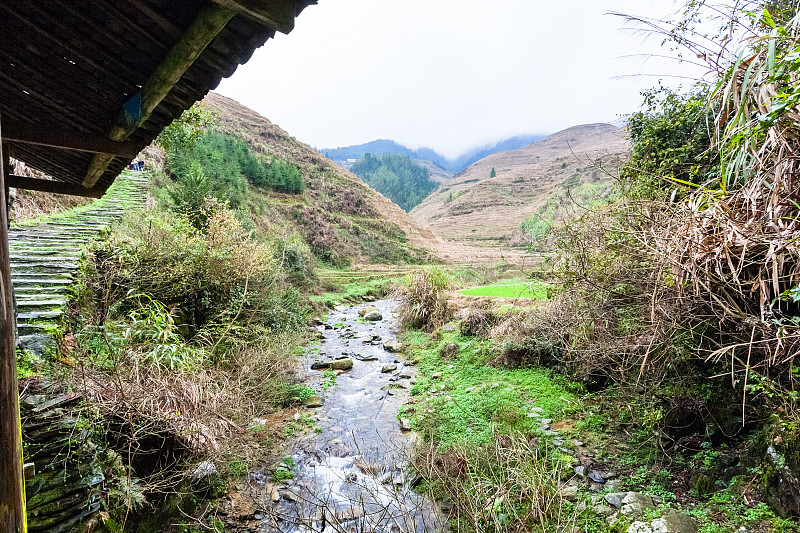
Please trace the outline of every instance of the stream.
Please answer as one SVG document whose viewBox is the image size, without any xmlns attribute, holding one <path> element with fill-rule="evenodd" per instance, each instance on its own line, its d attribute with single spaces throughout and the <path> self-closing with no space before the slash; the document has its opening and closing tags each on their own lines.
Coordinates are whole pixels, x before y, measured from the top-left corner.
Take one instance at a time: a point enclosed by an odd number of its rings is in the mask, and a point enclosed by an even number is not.
<svg viewBox="0 0 800 533">
<path fill-rule="evenodd" d="M 306 410 L 316 419 L 316 430 L 299 438 L 287 451 L 294 462 L 294 478 L 272 493 L 271 501 L 263 506 L 273 510 L 262 522 L 264 531 L 285 533 L 336 532 L 417 533 L 439 531 L 443 528 L 433 505 L 410 489 L 418 481 L 406 468 L 411 441 L 401 429 L 397 414 L 407 398 L 417 369 L 405 363 L 401 354 L 388 351 L 384 345 L 396 340 L 398 325 L 392 300 L 381 300 L 365 304 L 338 306 L 318 328 L 322 335 L 317 351 L 309 348 L 304 363 L 310 382 L 319 382 L 325 369 L 307 370 L 316 363 L 340 360 L 335 366 L 348 366 L 342 359 L 352 359 L 352 369 L 337 371 L 336 384 L 326 389 L 324 406 Z M 383 318 L 373 321 L 364 320 L 358 311 L 374 305 Z"/>
</svg>

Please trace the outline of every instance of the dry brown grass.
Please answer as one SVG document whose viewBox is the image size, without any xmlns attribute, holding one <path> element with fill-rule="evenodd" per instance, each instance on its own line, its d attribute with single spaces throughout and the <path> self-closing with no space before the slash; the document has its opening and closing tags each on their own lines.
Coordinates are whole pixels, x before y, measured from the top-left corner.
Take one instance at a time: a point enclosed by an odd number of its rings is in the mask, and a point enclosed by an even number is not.
<svg viewBox="0 0 800 533">
<path fill-rule="evenodd" d="M 453 310 L 449 304 L 448 295 L 448 290 L 454 283 L 452 276 L 446 271 L 439 267 L 431 267 L 408 274 L 404 282 L 398 285 L 393 292 L 393 297 L 399 300 L 399 305 L 397 309 L 401 325 L 410 328 L 418 328 L 430 332 L 441 326 L 452 316 Z"/>
<path fill-rule="evenodd" d="M 443 452 L 431 444 L 417 450 L 415 466 L 420 475 L 428 482 L 432 497 L 445 500 L 452 505 L 449 515 L 451 531 L 521 533 L 566 530 L 576 522 L 569 505 L 558 492 L 563 465 L 546 458 L 541 442 L 529 440 L 519 434 L 498 436 L 485 447 L 465 444 Z"/>
</svg>

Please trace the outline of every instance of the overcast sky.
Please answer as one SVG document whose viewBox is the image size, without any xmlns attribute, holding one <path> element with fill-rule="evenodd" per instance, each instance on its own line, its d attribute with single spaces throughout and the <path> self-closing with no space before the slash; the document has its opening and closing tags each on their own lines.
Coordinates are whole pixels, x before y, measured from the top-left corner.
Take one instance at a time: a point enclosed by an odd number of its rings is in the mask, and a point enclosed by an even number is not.
<svg viewBox="0 0 800 533">
<path fill-rule="evenodd" d="M 629 28 L 621 18 L 604 14 L 613 11 L 658 18 L 676 12 L 678 5 L 669 0 L 322 0 L 303 11 L 290 35 L 279 35 L 255 52 L 250 61 L 220 85 L 217 91 L 253 108 L 303 142 L 322 148 L 357 144 L 379 138 L 390 138 L 412 147 L 429 146 L 452 158 L 472 147 L 522 133 L 552 133 L 577 124 L 613 121 L 639 108 L 641 91 L 657 84 L 661 77 L 671 85 L 691 82 L 665 76 L 701 76 L 701 70 L 679 62 L 626 56 L 651 53 L 667 54 L 654 37 L 649 39 Z"/>
</svg>

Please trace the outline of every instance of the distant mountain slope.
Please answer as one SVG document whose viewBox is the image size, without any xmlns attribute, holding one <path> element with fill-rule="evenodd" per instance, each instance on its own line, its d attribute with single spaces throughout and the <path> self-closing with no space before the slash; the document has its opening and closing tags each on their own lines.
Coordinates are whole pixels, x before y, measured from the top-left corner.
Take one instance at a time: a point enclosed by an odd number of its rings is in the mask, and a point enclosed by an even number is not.
<svg viewBox="0 0 800 533">
<path fill-rule="evenodd" d="M 471 164 L 493 153 L 520 148 L 529 144 L 543 139 L 546 135 L 536 134 L 529 135 L 519 135 L 491 144 L 487 144 L 470 150 L 454 159 L 448 159 L 430 148 L 425 147 L 413 150 L 392 140 L 380 139 L 363 144 L 337 148 L 326 148 L 320 149 L 320 153 L 333 160 L 342 166 L 349 169 L 350 165 L 367 154 L 380 155 L 387 153 L 407 156 L 412 158 L 430 161 L 436 166 L 452 174 L 461 171 Z"/>
<path fill-rule="evenodd" d="M 443 184 L 410 213 L 417 222 L 448 240 L 459 242 L 476 242 L 489 245 L 514 243 L 519 236 L 521 222 L 554 193 L 585 182 L 610 183 L 621 161 L 627 157 L 628 143 L 624 136 L 624 130 L 608 124 L 591 124 L 569 128 L 520 149 L 495 153 L 473 164 Z M 490 177 L 493 169 L 497 177 Z"/>
<path fill-rule="evenodd" d="M 301 169 L 305 189 L 302 194 L 286 194 L 264 191 L 269 200 L 267 209 L 256 223 L 266 225 L 288 234 L 300 233 L 319 258 L 335 264 L 342 264 L 352 260 L 356 262 L 380 262 L 417 261 L 430 258 L 430 249 L 439 241 L 432 233 L 419 227 L 402 209 L 366 185 L 357 177 L 336 165 L 308 146 L 300 142 L 256 112 L 230 99 L 210 92 L 204 101 L 208 109 L 219 115 L 213 129 L 243 139 L 255 153 L 287 160 Z"/>
<path fill-rule="evenodd" d="M 368 154 L 353 165 L 350 170 L 371 187 L 393 201 L 405 211 L 409 211 L 418 204 L 433 190 L 438 186 L 436 182 L 430 180 L 428 170 L 407 156 L 394 154 L 373 155 Z"/>
<path fill-rule="evenodd" d="M 442 168 L 431 161 L 426 159 L 412 159 L 415 163 L 427 169 L 431 181 L 438 183 L 443 183 L 452 177 L 453 173 Z"/>
</svg>

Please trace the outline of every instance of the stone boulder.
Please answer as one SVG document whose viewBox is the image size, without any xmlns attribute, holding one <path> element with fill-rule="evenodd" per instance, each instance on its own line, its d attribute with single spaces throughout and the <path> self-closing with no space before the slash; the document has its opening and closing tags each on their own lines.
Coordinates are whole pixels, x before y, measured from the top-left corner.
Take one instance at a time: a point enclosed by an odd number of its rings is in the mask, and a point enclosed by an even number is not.
<svg viewBox="0 0 800 533">
<path fill-rule="evenodd" d="M 377 307 L 373 305 L 371 305 L 363 308 L 358 311 L 358 314 L 363 317 L 372 312 L 376 312 L 379 311 Z"/>
<path fill-rule="evenodd" d="M 404 344 L 400 341 L 395 340 L 393 341 L 388 341 L 383 344 L 385 350 L 391 353 L 395 353 L 402 352 L 405 348 Z"/>
<path fill-rule="evenodd" d="M 316 362 L 311 365 L 311 370 L 348 370 L 352 369 L 353 365 L 353 360 L 350 358 L 344 358 L 331 361 L 322 361 Z"/>
<path fill-rule="evenodd" d="M 365 320 L 367 320 L 373 322 L 379 321 L 383 319 L 382 315 L 379 311 L 375 310 L 368 313 L 364 315 Z"/>
<path fill-rule="evenodd" d="M 320 397 L 316 395 L 311 395 L 303 401 L 303 405 L 308 408 L 316 408 L 320 407 L 324 404 L 324 400 Z"/>
<path fill-rule="evenodd" d="M 625 492 L 623 493 L 610 493 L 605 495 L 606 502 L 612 507 L 619 510 L 620 513 L 629 519 L 637 519 L 643 516 L 647 510 L 653 509 L 657 506 L 652 496 L 635 492 Z"/>
</svg>

